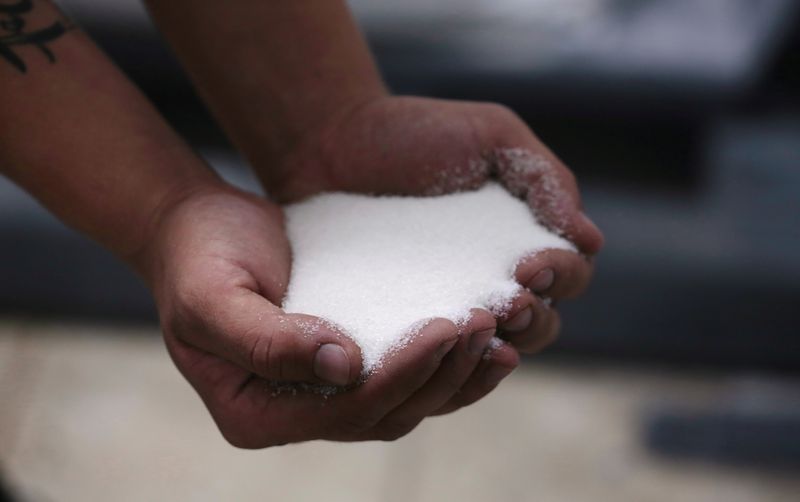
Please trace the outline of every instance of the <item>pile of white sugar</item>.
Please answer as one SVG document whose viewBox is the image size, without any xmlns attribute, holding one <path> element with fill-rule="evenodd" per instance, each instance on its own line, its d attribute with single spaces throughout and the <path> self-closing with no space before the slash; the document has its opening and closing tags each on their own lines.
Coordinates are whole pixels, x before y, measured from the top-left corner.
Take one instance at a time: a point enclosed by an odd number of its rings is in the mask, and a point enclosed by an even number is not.
<svg viewBox="0 0 800 502">
<path fill-rule="evenodd" d="M 319 316 L 339 326 L 361 347 L 365 373 L 378 368 L 383 356 L 404 344 L 425 320 L 439 316 L 458 322 L 466 320 L 471 308 L 479 307 L 500 313 L 521 288 L 513 279 L 514 266 L 526 255 L 550 248 L 575 250 L 571 243 L 546 229 L 535 220 L 528 207 L 494 182 L 477 191 L 433 197 L 368 196 L 340 193 L 323 194 L 286 208 L 288 233 L 293 252 L 291 277 L 283 307 L 288 312 Z"/>
</svg>

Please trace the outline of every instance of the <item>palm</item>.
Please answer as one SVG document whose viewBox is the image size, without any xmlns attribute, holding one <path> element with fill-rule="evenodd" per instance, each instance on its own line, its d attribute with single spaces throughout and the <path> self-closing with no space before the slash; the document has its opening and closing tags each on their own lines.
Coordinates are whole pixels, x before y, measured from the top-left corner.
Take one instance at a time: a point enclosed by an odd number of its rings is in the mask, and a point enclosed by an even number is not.
<svg viewBox="0 0 800 502">
<path fill-rule="evenodd" d="M 466 353 L 467 334 L 493 326 L 494 319 L 476 316 L 459 329 L 450 321 L 438 320 L 424 328 L 412 346 L 389 359 L 380 372 L 370 377 L 366 383 L 331 397 L 312 393 L 280 393 L 272 386 L 274 381 L 314 381 L 312 376 L 293 372 L 292 364 L 307 368 L 302 356 L 314 353 L 320 344 L 335 343 L 348 350 L 352 360 L 360 358 L 354 342 L 321 326 L 312 338 L 296 328 L 316 318 L 300 314 L 286 314 L 278 307 L 289 278 L 290 254 L 279 208 L 257 197 L 230 190 L 192 197 L 168 212 L 154 241 L 153 282 L 167 347 L 178 368 L 198 392 L 228 441 L 240 446 L 259 447 L 318 438 L 353 440 L 400 437 L 414 427 L 421 419 L 443 407 L 454 395 L 453 380 L 466 380 L 480 361 L 480 357 Z M 510 368 L 516 364 L 515 356 L 509 349 L 497 351 L 497 356 Z M 481 386 L 465 396 L 475 400 L 486 392 Z M 266 352 L 258 350 L 260 340 L 268 340 Z M 456 342 L 460 343 L 458 350 L 450 351 Z M 275 355 L 282 359 L 274 366 Z"/>
<path fill-rule="evenodd" d="M 212 196 L 196 198 L 173 213 L 161 230 L 172 253 L 164 253 L 164 274 L 159 283 L 164 285 L 163 291 L 156 291 L 167 347 L 178 368 L 197 390 L 213 413 L 225 410 L 239 415 L 242 420 L 259 420 L 268 409 L 246 385 L 251 380 L 251 373 L 225 358 L 186 342 L 181 332 L 201 328 L 209 323 L 202 315 L 213 315 L 223 309 L 236 308 L 236 304 L 253 304 L 262 310 L 277 309 L 272 303 L 280 301 L 288 281 L 290 262 L 290 250 L 282 229 L 282 214 L 279 208 L 268 204 L 258 198 L 239 195 L 216 194 Z M 243 322 L 249 313 L 243 309 L 238 314 Z"/>
<path fill-rule="evenodd" d="M 266 323 L 269 315 L 277 313 L 288 281 L 290 266 L 290 250 L 283 228 L 283 217 L 281 209 L 256 197 L 239 194 L 216 194 L 192 200 L 169 218 L 161 232 L 169 234 L 167 244 L 174 253 L 164 255 L 170 261 L 163 266 L 167 274 L 159 281 L 169 289 L 157 294 L 167 347 L 177 367 L 197 391 L 229 440 L 235 444 L 248 444 L 248 434 L 263 434 L 265 430 L 294 430 L 291 436 L 282 436 L 277 442 L 292 441 L 320 436 L 318 430 L 304 430 L 304 424 L 315 425 L 286 410 L 287 396 L 275 393 L 268 382 L 233 362 L 238 355 L 226 352 L 227 346 L 217 343 L 213 338 L 231 336 Z M 325 404 L 320 395 L 302 395 L 305 406 Z M 299 399 L 293 399 L 290 405 L 297 407 Z"/>
</svg>

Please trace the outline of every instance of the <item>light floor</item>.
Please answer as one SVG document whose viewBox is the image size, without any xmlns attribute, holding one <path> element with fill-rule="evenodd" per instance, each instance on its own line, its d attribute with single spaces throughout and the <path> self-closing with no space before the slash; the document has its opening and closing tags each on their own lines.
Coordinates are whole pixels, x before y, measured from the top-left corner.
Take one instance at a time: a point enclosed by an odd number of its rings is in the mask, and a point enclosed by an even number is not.
<svg viewBox="0 0 800 502">
<path fill-rule="evenodd" d="M 409 436 L 394 443 L 338 444 L 318 442 L 259 451 L 238 451 L 223 441 L 198 398 L 174 369 L 155 331 L 0 321 L 0 463 L 6 479 L 24 500 L 45 501 L 246 500 L 395 501 L 678 501 L 683 502 L 800 501 L 800 480 L 794 475 L 655 458 L 640 447 L 642 415 L 663 401 L 702 402 L 727 385 L 725 376 L 587 365 L 530 362 L 484 401 L 453 415 L 428 420 Z"/>
</svg>

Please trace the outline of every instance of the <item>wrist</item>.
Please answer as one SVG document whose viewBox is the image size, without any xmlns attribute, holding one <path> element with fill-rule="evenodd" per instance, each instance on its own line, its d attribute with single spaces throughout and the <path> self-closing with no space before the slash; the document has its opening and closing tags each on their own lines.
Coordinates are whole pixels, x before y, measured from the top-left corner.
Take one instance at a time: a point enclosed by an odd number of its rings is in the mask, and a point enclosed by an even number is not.
<svg viewBox="0 0 800 502">
<path fill-rule="evenodd" d="M 303 129 L 298 131 L 281 144 L 281 148 L 270 151 L 262 150 L 251 156 L 251 163 L 264 189 L 274 200 L 284 203 L 296 199 L 299 194 L 313 193 L 338 189 L 332 164 L 337 161 L 335 152 L 343 146 L 338 143 L 337 135 L 369 107 L 391 96 L 383 86 L 347 96 L 342 95 L 326 109 L 325 113 L 318 115 L 314 123 Z"/>
<path fill-rule="evenodd" d="M 230 2 L 221 10 L 215 3 L 175 0 L 171 2 L 148 1 L 149 10 L 186 67 L 198 90 L 231 140 L 246 156 L 270 193 L 285 173 L 277 172 L 286 156 L 324 123 L 360 102 L 386 95 L 387 91 L 367 45 L 350 13 L 345 0 L 295 0 L 288 2 Z"/>
</svg>

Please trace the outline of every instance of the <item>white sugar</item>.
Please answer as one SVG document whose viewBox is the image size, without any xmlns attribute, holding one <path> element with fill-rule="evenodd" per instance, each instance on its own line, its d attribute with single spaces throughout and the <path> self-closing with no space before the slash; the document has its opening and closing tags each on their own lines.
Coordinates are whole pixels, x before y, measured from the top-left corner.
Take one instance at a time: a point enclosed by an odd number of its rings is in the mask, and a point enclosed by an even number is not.
<svg viewBox="0 0 800 502">
<path fill-rule="evenodd" d="M 547 248 L 575 249 L 571 243 L 547 230 L 537 222 L 526 205 L 494 182 L 477 191 L 432 197 L 369 196 L 339 193 L 323 194 L 286 208 L 288 232 L 293 252 L 293 263 L 290 281 L 283 308 L 288 312 L 316 315 L 338 325 L 362 348 L 365 373 L 377 369 L 384 355 L 408 342 L 426 319 L 441 317 L 460 322 L 467 318 L 470 308 L 480 307 L 499 313 L 508 306 L 521 287 L 513 280 L 513 270 L 522 257 Z"/>
</svg>

